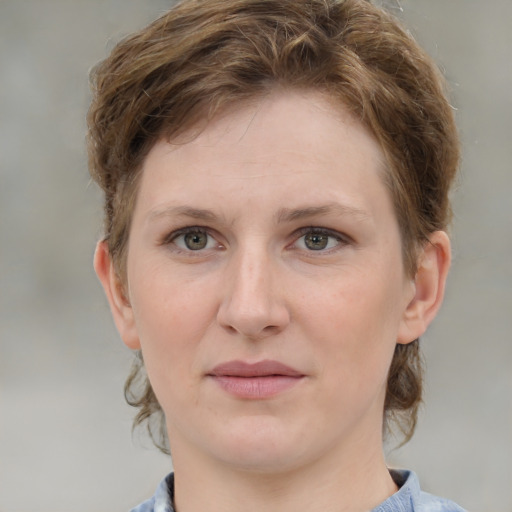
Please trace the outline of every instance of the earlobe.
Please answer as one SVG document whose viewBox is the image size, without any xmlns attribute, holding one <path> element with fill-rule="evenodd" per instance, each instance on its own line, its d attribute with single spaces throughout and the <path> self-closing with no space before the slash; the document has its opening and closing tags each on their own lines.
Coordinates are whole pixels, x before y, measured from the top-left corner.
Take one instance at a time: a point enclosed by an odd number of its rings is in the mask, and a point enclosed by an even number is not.
<svg viewBox="0 0 512 512">
<path fill-rule="evenodd" d="M 136 327 L 132 308 L 125 294 L 124 286 L 116 272 L 109 253 L 107 242 L 103 240 L 98 242 L 94 257 L 94 267 L 97 275 L 102 285 L 108 300 L 113 318 L 120 335 L 124 343 L 131 349 L 140 349 L 140 343 Z"/>
<path fill-rule="evenodd" d="M 411 301 L 406 306 L 400 326 L 397 343 L 402 344 L 407 344 L 423 335 L 429 325 L 436 315 L 443 300 L 446 281 L 451 260 L 450 241 L 445 231 L 436 231 L 429 236 L 429 241 L 424 245 L 418 258 L 417 272 L 414 278 L 414 295 Z"/>
</svg>

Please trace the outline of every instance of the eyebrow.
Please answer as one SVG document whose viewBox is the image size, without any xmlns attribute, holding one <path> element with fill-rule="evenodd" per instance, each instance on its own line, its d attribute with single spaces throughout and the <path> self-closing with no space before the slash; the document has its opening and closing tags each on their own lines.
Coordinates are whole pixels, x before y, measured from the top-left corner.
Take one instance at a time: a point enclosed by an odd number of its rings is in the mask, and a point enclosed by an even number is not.
<svg viewBox="0 0 512 512">
<path fill-rule="evenodd" d="M 185 217 L 192 218 L 197 220 L 210 221 L 216 220 L 217 216 L 211 210 L 205 209 L 195 208 L 187 206 L 180 206 L 176 207 L 171 207 L 160 210 L 156 210 L 151 212 L 148 216 L 148 222 L 162 217 Z"/>
<path fill-rule="evenodd" d="M 362 220 L 367 220 L 371 216 L 364 210 L 357 207 L 335 203 L 329 203 L 325 205 L 296 208 L 281 208 L 275 216 L 276 220 L 278 224 L 300 220 L 313 217 L 332 215 L 350 216 Z M 176 206 L 154 211 L 150 213 L 147 220 L 150 221 L 163 217 L 185 217 L 203 221 L 214 221 L 218 220 L 218 216 L 211 210 L 207 209 L 196 208 L 188 206 Z"/>
<path fill-rule="evenodd" d="M 353 206 L 345 205 L 338 203 L 327 203 L 329 204 L 318 206 L 313 206 L 293 209 L 283 208 L 279 210 L 276 216 L 277 222 L 280 223 L 295 221 L 317 216 L 326 216 L 331 214 L 354 217 L 360 220 L 366 220 L 370 218 L 370 216 L 365 210 Z"/>
</svg>

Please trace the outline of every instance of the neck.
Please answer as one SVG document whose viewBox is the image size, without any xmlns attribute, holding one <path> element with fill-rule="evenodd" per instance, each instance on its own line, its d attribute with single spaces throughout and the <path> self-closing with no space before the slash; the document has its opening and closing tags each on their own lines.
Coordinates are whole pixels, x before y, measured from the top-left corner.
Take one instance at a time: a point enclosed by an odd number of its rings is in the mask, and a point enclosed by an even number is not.
<svg viewBox="0 0 512 512">
<path fill-rule="evenodd" d="M 300 509 L 312 512 L 366 512 L 374 508 L 397 490 L 384 462 L 381 436 L 377 435 L 379 441 L 366 438 L 354 442 L 341 454 L 335 449 L 309 464 L 279 472 L 275 471 L 257 471 L 230 466 L 206 459 L 200 461 L 187 450 L 173 449 L 173 460 L 175 471 L 175 506 L 177 512 L 215 512 L 219 510 L 226 512 L 238 512 L 242 510 L 249 512 L 295 512 Z"/>
</svg>

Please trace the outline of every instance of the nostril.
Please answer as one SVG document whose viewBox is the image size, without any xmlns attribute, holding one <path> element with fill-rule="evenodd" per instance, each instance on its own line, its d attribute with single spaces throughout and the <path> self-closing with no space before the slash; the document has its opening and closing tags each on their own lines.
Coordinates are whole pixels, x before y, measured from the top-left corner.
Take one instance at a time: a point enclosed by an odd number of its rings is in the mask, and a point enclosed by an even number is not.
<svg viewBox="0 0 512 512">
<path fill-rule="evenodd" d="M 241 336 L 245 339 L 255 341 L 265 339 L 278 334 L 284 329 L 277 325 L 269 325 L 262 328 L 255 327 L 253 328 L 247 326 L 243 329 L 241 326 L 237 327 L 233 325 L 223 325 L 223 328 L 231 335 L 235 334 Z"/>
<path fill-rule="evenodd" d="M 236 334 L 238 331 L 233 326 L 229 325 L 225 325 L 224 328 L 229 332 L 232 334 Z"/>
</svg>

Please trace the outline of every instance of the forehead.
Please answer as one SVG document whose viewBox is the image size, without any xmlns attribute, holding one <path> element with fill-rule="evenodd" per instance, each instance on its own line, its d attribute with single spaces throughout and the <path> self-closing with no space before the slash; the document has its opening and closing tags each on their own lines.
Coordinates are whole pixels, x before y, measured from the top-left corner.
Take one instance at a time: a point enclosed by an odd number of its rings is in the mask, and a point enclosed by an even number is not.
<svg viewBox="0 0 512 512">
<path fill-rule="evenodd" d="M 326 201 L 337 200 L 345 188 L 346 198 L 352 201 L 361 200 L 349 195 L 364 190 L 366 181 L 373 179 L 383 182 L 382 175 L 385 169 L 384 156 L 378 144 L 370 132 L 342 106 L 320 92 L 282 90 L 251 102 L 242 103 L 225 110 L 205 125 L 191 129 L 170 141 L 160 140 L 149 153 L 143 166 L 140 201 L 155 205 L 169 201 L 170 196 L 205 193 L 218 189 L 224 196 L 241 195 L 241 189 L 250 187 L 261 196 L 272 195 L 273 187 L 280 187 L 288 198 L 304 193 L 306 187 L 310 196 L 323 194 Z M 340 187 L 342 180 L 348 180 L 357 187 Z"/>
<path fill-rule="evenodd" d="M 315 160 L 320 161 L 339 157 L 341 153 L 356 164 L 373 160 L 383 173 L 386 166 L 384 155 L 372 134 L 341 102 L 320 91 L 311 90 L 277 89 L 264 96 L 259 96 L 248 100 L 238 101 L 217 113 L 211 120 L 202 119 L 183 132 L 167 140 L 166 152 L 173 153 L 172 158 L 177 162 L 185 160 L 200 160 L 202 156 L 237 157 L 243 157 L 245 167 L 240 169 L 241 177 L 247 165 L 267 159 L 271 165 L 286 161 L 287 156 L 296 156 L 299 152 L 308 157 L 304 162 Z M 152 159 L 150 154 L 142 167 L 147 168 Z M 191 167 L 186 166 L 187 172 L 192 172 Z M 162 147 L 161 140 L 156 145 Z"/>
</svg>

